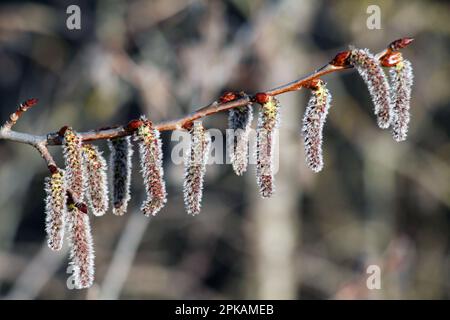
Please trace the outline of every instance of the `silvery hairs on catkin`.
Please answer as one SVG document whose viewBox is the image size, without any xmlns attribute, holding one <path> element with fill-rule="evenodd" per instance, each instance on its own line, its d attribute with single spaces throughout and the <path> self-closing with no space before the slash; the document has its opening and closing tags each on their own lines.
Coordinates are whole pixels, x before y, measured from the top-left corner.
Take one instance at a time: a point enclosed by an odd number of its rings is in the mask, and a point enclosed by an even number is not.
<svg viewBox="0 0 450 320">
<path fill-rule="evenodd" d="M 70 249 L 70 263 L 74 268 L 73 273 L 75 286 L 78 289 L 88 288 L 92 286 L 94 279 L 94 248 L 88 214 L 83 212 L 75 205 L 71 204 L 69 207 L 69 225 L 70 233 L 69 231 Z"/>
<path fill-rule="evenodd" d="M 190 146 L 184 159 L 185 171 L 184 183 L 183 187 L 185 207 L 188 214 L 195 215 L 200 213 L 203 190 L 204 179 L 211 143 L 211 139 L 209 133 L 205 130 L 200 121 L 195 121 L 190 131 L 191 137 L 190 142 Z"/>
<path fill-rule="evenodd" d="M 413 83 L 413 69 L 410 61 L 404 59 L 389 70 L 392 89 L 391 94 L 393 105 L 392 134 L 395 140 L 399 142 L 407 139 L 408 127 L 410 120 L 410 111 L 411 90 Z"/>
<path fill-rule="evenodd" d="M 82 147 L 82 142 L 81 138 L 72 128 L 68 127 L 64 132 L 64 136 L 63 153 L 65 161 L 65 176 L 67 188 L 71 190 L 73 196 L 77 201 L 82 202 L 84 197 L 85 189 L 86 178 L 84 170 L 83 162 Z"/>
<path fill-rule="evenodd" d="M 45 203 L 46 218 L 45 221 L 48 247 L 54 250 L 60 250 L 62 246 L 66 224 L 66 202 L 67 198 L 66 193 L 66 186 L 64 176 L 64 172 L 62 169 L 58 169 L 45 179 L 45 190 L 46 194 Z"/>
<path fill-rule="evenodd" d="M 84 163 L 86 175 L 87 189 L 87 197 L 92 213 L 97 216 L 101 216 L 105 214 L 108 209 L 108 184 L 106 172 L 107 172 L 107 166 L 106 161 L 97 147 L 90 144 L 85 144 L 83 147 Z"/>
<path fill-rule="evenodd" d="M 111 152 L 110 155 L 110 180 L 112 199 L 113 214 L 121 216 L 127 211 L 128 203 L 131 197 L 130 194 L 131 177 L 132 169 L 132 159 L 133 151 L 129 135 L 127 136 L 108 140 L 108 145 Z"/>
<path fill-rule="evenodd" d="M 249 154 L 249 135 L 251 128 L 251 124 L 253 117 L 253 109 L 250 103 L 246 106 L 231 109 L 229 112 L 229 119 L 228 117 L 229 128 L 234 131 L 233 139 L 230 150 L 230 156 L 233 169 L 237 175 L 242 175 L 247 170 Z"/>
<path fill-rule="evenodd" d="M 261 196 L 265 198 L 271 197 L 275 190 L 274 179 L 274 138 L 275 130 L 278 128 L 280 120 L 279 109 L 279 101 L 274 97 L 270 96 L 267 102 L 262 105 L 259 114 L 257 130 L 256 159 L 256 172 L 257 182 Z"/>
<path fill-rule="evenodd" d="M 370 53 L 368 49 L 357 49 L 350 47 L 351 51 L 351 54 L 348 61 L 355 67 L 367 86 L 374 105 L 374 112 L 377 117 L 378 126 L 383 129 L 388 128 L 392 120 L 392 104 L 390 96 L 390 87 L 386 76 L 378 60 Z"/>
<path fill-rule="evenodd" d="M 146 216 L 156 215 L 164 206 L 167 200 L 166 188 L 164 178 L 164 173 L 162 159 L 162 142 L 160 138 L 160 134 L 158 130 L 154 129 L 152 123 L 142 116 L 140 120 L 144 123 L 136 129 L 135 140 L 138 141 L 140 158 L 141 170 L 147 195 L 147 198 L 142 205 L 141 209 Z"/>
<path fill-rule="evenodd" d="M 305 153 L 308 166 L 315 172 L 321 171 L 323 167 L 323 153 L 322 151 L 323 135 L 324 126 L 331 102 L 331 95 L 324 82 L 320 79 L 316 88 L 311 89 L 311 95 L 303 118 L 302 135 L 304 139 Z"/>
</svg>

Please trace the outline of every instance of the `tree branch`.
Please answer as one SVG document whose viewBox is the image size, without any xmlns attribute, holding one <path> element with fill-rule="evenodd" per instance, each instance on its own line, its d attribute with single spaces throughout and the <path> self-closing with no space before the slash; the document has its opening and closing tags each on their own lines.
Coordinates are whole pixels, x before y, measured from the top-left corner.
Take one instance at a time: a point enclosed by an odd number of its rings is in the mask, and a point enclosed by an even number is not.
<svg viewBox="0 0 450 320">
<path fill-rule="evenodd" d="M 327 74 L 345 70 L 353 67 L 346 61 L 351 52 L 345 51 L 337 54 L 335 58 L 324 66 L 301 78 L 267 91 L 250 96 L 244 93 L 227 93 L 218 100 L 212 103 L 178 119 L 170 120 L 155 124 L 155 128 L 160 131 L 169 131 L 189 128 L 194 121 L 223 111 L 247 105 L 249 103 L 258 101 L 258 94 L 274 96 L 280 95 L 288 92 L 300 90 L 303 87 L 310 87 L 312 81 L 321 77 Z M 38 135 L 34 135 L 13 131 L 12 128 L 19 119 L 22 114 L 38 102 L 36 99 L 29 99 L 20 105 L 16 112 L 11 114 L 10 118 L 0 129 L 0 139 L 29 144 L 35 147 L 40 153 L 46 162 L 51 172 L 56 166 L 56 165 L 46 146 L 59 145 L 63 144 L 63 136 L 58 132 L 50 133 L 44 136 Z M 103 128 L 79 133 L 84 142 L 91 141 L 109 139 L 131 135 L 141 124 L 141 120 L 135 119 L 121 126 Z M 386 49 L 377 54 L 376 57 L 383 66 L 388 66 L 390 59 L 394 59 L 399 50 L 410 44 L 414 40 L 411 38 L 402 38 L 392 42 Z"/>
</svg>

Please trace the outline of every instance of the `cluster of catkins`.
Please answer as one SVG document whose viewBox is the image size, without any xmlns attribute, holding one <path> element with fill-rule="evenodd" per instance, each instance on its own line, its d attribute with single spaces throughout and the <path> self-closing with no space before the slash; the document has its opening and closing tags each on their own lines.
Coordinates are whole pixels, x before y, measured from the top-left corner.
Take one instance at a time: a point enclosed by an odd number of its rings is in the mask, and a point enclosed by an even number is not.
<svg viewBox="0 0 450 320">
<path fill-rule="evenodd" d="M 367 86 L 374 105 L 374 112 L 377 118 L 378 126 L 383 129 L 392 128 L 392 134 L 395 140 L 399 142 L 405 140 L 407 136 L 408 126 L 410 119 L 409 111 L 410 107 L 411 89 L 413 82 L 413 75 L 411 63 L 400 56 L 399 62 L 389 68 L 390 79 L 388 80 L 384 72 L 379 60 L 366 49 L 357 49 L 351 48 L 347 63 L 355 67 Z M 323 127 L 330 107 L 331 95 L 325 84 L 322 80 L 318 80 L 311 88 L 311 96 L 303 119 L 302 134 L 304 138 L 306 158 L 309 166 L 313 171 L 318 172 L 323 168 L 322 141 Z"/>
<path fill-rule="evenodd" d="M 46 195 L 46 230 L 49 247 L 53 250 L 60 250 L 66 232 L 70 247 L 70 263 L 73 267 L 76 288 L 87 288 L 92 285 L 94 276 L 94 252 L 88 210 L 96 216 L 103 216 L 108 210 L 110 192 L 113 214 L 121 216 L 126 212 L 130 197 L 130 190 L 133 149 L 130 136 L 115 138 L 108 141 L 110 151 L 109 174 L 109 184 L 107 177 L 107 164 L 98 148 L 90 144 L 83 144 L 80 135 L 71 128 L 65 128 L 60 133 L 64 136 L 63 151 L 66 169 L 52 168 L 51 176 L 46 179 L 45 187 Z M 396 141 L 406 140 L 409 120 L 409 106 L 413 79 L 411 63 L 403 58 L 390 68 L 390 84 L 377 58 L 367 50 L 351 49 L 347 62 L 355 67 L 366 83 L 373 101 L 378 124 L 382 128 L 392 127 L 393 135 Z M 133 135 L 139 146 L 140 164 L 147 197 L 140 208 L 146 216 L 152 216 L 159 212 L 167 201 L 167 197 L 162 160 L 162 144 L 158 130 L 154 128 L 151 121 L 142 116 Z M 279 103 L 276 98 L 264 93 L 256 94 L 255 101 L 261 105 L 257 124 L 256 167 L 257 182 L 262 198 L 270 197 L 274 192 L 274 136 L 279 124 Z M 323 129 L 330 106 L 331 94 L 322 80 L 316 78 L 306 86 L 312 91 L 303 119 L 302 133 L 304 140 L 307 164 L 313 171 L 318 172 L 323 168 L 322 143 Z M 184 199 L 186 210 L 191 216 L 200 213 L 204 178 L 211 142 L 210 136 L 200 121 L 195 121 L 190 128 L 190 146 L 185 156 Z M 229 110 L 229 126 L 234 132 L 230 156 L 235 173 L 240 176 L 247 170 L 249 155 L 249 137 L 253 116 L 252 104 Z M 84 205 L 85 198 L 89 206 Z"/>
<path fill-rule="evenodd" d="M 77 289 L 87 288 L 92 285 L 94 277 L 94 251 L 88 212 L 92 212 L 96 216 L 102 216 L 107 212 L 109 204 L 107 172 L 107 164 L 102 154 L 97 147 L 90 144 L 83 144 L 80 135 L 69 127 L 61 131 L 63 138 L 63 151 L 65 162 L 65 169 L 51 168 L 51 176 L 47 178 L 45 183 L 46 199 L 46 230 L 48 241 L 48 246 L 53 250 L 61 250 L 65 233 L 69 241 L 70 251 L 69 259 L 72 266 L 74 283 Z M 166 201 L 165 183 L 163 177 L 161 141 L 158 130 L 154 129 L 151 122 L 142 116 L 140 124 L 133 135 L 139 146 L 139 152 L 141 160 L 141 168 L 147 196 L 141 208 L 144 214 L 148 216 L 156 214 L 164 205 Z M 110 179 L 112 211 L 115 215 L 123 215 L 127 210 L 130 194 L 132 145 L 129 136 L 109 140 L 108 144 L 111 152 L 110 159 Z M 83 204 L 86 198 L 88 205 Z"/>
</svg>

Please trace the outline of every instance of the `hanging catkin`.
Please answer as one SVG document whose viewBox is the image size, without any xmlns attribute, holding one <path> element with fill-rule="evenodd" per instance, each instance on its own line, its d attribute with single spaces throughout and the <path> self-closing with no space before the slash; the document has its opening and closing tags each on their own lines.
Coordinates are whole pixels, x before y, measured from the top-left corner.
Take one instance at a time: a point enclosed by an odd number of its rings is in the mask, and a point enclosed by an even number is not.
<svg viewBox="0 0 450 320">
<path fill-rule="evenodd" d="M 156 215 L 157 212 L 159 212 L 166 202 L 166 189 L 164 179 L 164 174 L 162 160 L 162 144 L 158 130 L 154 129 L 151 122 L 144 117 L 141 117 L 142 125 L 138 127 L 135 136 L 136 141 L 138 141 L 141 167 L 141 172 L 143 176 L 147 197 L 141 207 L 141 209 L 146 216 Z"/>
<path fill-rule="evenodd" d="M 185 158 L 185 175 L 183 188 L 185 207 L 188 214 L 195 215 L 199 213 L 201 208 L 201 203 L 203 191 L 203 187 L 204 179 L 209 152 L 211 141 L 209 133 L 205 130 L 200 121 L 195 121 L 190 132 L 191 137 L 189 150 Z"/>
</svg>

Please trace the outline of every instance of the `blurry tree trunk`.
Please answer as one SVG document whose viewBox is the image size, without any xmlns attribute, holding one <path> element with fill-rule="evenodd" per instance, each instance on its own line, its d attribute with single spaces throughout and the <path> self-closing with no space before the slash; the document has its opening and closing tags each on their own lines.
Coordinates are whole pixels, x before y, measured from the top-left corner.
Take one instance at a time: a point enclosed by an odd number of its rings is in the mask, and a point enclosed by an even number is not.
<svg viewBox="0 0 450 320">
<path fill-rule="evenodd" d="M 298 177 L 299 169 L 299 162 L 304 164 L 300 147 L 302 143 L 300 135 L 300 123 L 302 108 L 298 108 L 300 95 L 285 95 L 280 99 L 281 105 L 281 122 L 275 155 L 275 167 L 279 169 L 275 177 L 275 194 L 269 199 L 261 198 L 256 188 L 251 192 L 252 198 L 248 213 L 250 221 L 247 232 L 250 254 L 247 269 L 249 286 L 247 292 L 247 298 L 264 299 L 294 299 L 298 297 L 299 287 L 299 273 L 297 260 L 300 250 L 300 236 L 301 222 L 299 216 L 299 206 L 301 195 L 301 188 Z M 261 86 L 273 86 L 291 77 L 295 78 L 299 76 L 299 70 L 295 67 L 301 63 L 302 54 L 297 47 L 283 52 L 276 52 L 280 41 L 290 42 L 294 34 L 284 34 L 281 39 L 276 36 L 277 28 L 276 24 L 271 24 L 268 20 L 278 17 L 280 12 L 272 13 L 273 17 L 261 16 L 263 22 L 260 37 L 266 40 L 262 43 L 258 43 L 256 49 L 265 68 L 262 73 L 266 78 L 265 82 L 261 78 Z M 256 187 L 254 168 L 246 175 L 252 185 Z M 289 9 L 282 5 L 277 10 L 281 11 Z"/>
<path fill-rule="evenodd" d="M 290 130 L 280 130 L 279 143 L 283 143 L 283 148 L 280 148 L 279 161 L 279 171 L 275 178 L 276 188 L 275 194 L 272 198 L 264 199 L 260 197 L 258 191 L 254 190 L 249 210 L 250 218 L 249 234 L 250 250 L 250 259 L 248 267 L 248 273 L 251 286 L 247 298 L 266 299 L 296 299 L 298 289 L 298 273 L 296 261 L 297 251 L 299 246 L 297 236 L 300 230 L 300 224 L 297 205 L 300 194 L 300 187 L 296 180 L 297 164 L 295 160 L 298 156 L 298 141 L 294 141 L 295 137 Z M 291 126 L 287 123 L 296 119 L 293 113 L 294 108 L 283 108 L 282 113 L 283 121 L 287 128 Z M 248 176 L 255 185 L 254 174 Z"/>
<path fill-rule="evenodd" d="M 119 298 L 128 276 L 140 244 L 146 230 L 151 220 L 144 216 L 133 212 L 128 219 L 127 223 L 121 235 L 116 249 L 115 249 L 113 258 L 104 278 L 99 297 L 101 299 L 105 299 L 114 300 Z"/>
<path fill-rule="evenodd" d="M 381 271 L 381 290 L 369 290 L 369 299 L 378 299 L 387 298 L 386 293 L 388 282 L 386 278 L 387 274 L 383 269 L 383 252 L 392 237 L 392 222 L 393 218 L 392 201 L 394 190 L 394 181 L 393 172 L 387 169 L 378 163 L 372 161 L 373 157 L 381 156 L 388 158 L 389 156 L 386 151 L 390 147 L 382 142 L 386 139 L 375 139 L 370 148 L 366 148 L 364 154 L 364 180 L 366 207 L 365 228 L 365 254 L 367 255 L 366 266 L 374 264 L 380 267 Z M 370 275 L 366 273 L 366 278 Z"/>
</svg>

